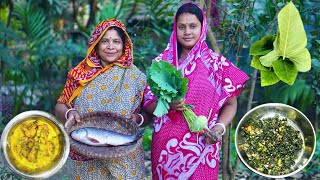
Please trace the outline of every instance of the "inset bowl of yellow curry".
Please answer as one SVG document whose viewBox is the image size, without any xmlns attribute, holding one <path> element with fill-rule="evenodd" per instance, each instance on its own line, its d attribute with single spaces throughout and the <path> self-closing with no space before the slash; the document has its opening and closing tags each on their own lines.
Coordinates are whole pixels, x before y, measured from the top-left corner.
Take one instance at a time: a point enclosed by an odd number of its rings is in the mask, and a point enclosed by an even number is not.
<svg viewBox="0 0 320 180">
<path fill-rule="evenodd" d="M 295 174 L 302 170 L 310 161 L 312 158 L 316 148 L 316 136 L 313 126 L 307 117 L 297 109 L 289 105 L 278 103 L 266 103 L 252 109 L 243 116 L 236 128 L 235 139 L 236 150 L 239 157 L 246 166 L 255 173 L 268 178 L 284 178 Z"/>
<path fill-rule="evenodd" d="M 52 114 L 42 111 L 33 110 L 21 113 L 14 117 L 6 126 L 1 136 L 1 153 L 5 161 L 11 170 L 22 177 L 39 179 L 48 178 L 60 170 L 66 161 L 69 153 L 70 147 L 69 137 L 64 129 L 63 125 Z"/>
</svg>

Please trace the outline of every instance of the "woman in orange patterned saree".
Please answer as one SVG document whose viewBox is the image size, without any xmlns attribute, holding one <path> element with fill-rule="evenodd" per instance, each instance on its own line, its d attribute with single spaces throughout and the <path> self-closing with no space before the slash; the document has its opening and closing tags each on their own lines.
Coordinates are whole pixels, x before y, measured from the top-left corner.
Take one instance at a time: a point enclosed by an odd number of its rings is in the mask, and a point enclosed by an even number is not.
<svg viewBox="0 0 320 180">
<path fill-rule="evenodd" d="M 98 111 L 106 111 L 116 113 L 123 116 L 129 116 L 141 126 L 143 120 L 140 114 L 138 114 L 146 85 L 146 76 L 133 63 L 133 52 L 132 43 L 129 36 L 126 31 L 124 26 L 120 21 L 113 19 L 109 19 L 98 24 L 92 34 L 85 59 L 69 71 L 65 87 L 59 99 L 55 109 L 57 117 L 66 125 L 74 118 L 79 123 L 81 114 Z M 80 154 L 71 150 L 66 166 L 69 179 L 145 179 L 144 155 L 142 145 L 137 151 L 125 157 L 109 160 L 91 159 Z"/>
</svg>

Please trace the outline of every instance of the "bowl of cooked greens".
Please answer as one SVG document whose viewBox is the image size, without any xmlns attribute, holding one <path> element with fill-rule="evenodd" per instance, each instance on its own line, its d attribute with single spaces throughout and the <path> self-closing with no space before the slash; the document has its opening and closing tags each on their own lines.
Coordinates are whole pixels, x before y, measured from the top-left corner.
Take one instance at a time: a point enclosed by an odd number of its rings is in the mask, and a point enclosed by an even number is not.
<svg viewBox="0 0 320 180">
<path fill-rule="evenodd" d="M 251 170 L 257 174 L 270 178 L 282 178 L 290 176 L 302 170 L 309 162 L 311 160 L 316 148 L 316 137 L 314 129 L 310 121 L 304 114 L 294 107 L 285 104 L 277 103 L 268 103 L 256 107 L 252 109 L 243 116 L 236 128 L 235 139 L 236 150 L 239 157 L 244 164 Z"/>
<path fill-rule="evenodd" d="M 63 125 L 52 114 L 42 111 L 32 110 L 30 111 L 22 112 L 14 117 L 6 126 L 1 135 L 1 154 L 8 167 L 16 174 L 24 178 L 39 179 L 48 178 L 60 170 L 68 158 L 70 146 L 69 137 L 65 130 Z"/>
</svg>

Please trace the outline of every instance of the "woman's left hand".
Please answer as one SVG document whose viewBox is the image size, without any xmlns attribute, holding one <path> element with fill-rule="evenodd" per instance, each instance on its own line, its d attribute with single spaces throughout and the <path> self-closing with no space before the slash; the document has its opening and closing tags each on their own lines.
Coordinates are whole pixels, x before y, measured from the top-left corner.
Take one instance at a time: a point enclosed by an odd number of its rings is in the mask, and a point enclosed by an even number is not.
<svg viewBox="0 0 320 180">
<path fill-rule="evenodd" d="M 218 143 L 216 142 L 222 141 L 222 134 L 223 130 L 221 126 L 215 126 L 209 131 L 204 132 L 204 134 L 206 137 L 206 141 L 211 144 Z"/>
<path fill-rule="evenodd" d="M 141 117 L 137 114 L 131 114 L 129 115 L 125 118 L 133 121 L 137 123 L 138 124 L 142 123 L 141 122 Z"/>
<path fill-rule="evenodd" d="M 178 100 L 180 101 L 169 103 L 170 109 L 176 111 L 182 111 L 187 109 L 182 107 L 186 104 L 185 103 L 186 99 L 182 98 L 183 99 Z"/>
</svg>

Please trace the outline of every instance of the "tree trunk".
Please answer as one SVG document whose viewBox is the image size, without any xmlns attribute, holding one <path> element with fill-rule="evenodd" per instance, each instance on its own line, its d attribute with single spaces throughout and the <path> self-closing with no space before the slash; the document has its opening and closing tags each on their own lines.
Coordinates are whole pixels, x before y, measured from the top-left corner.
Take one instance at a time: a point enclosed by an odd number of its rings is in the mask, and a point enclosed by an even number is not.
<svg viewBox="0 0 320 180">
<path fill-rule="evenodd" d="M 229 127 L 228 127 L 226 132 L 224 136 L 223 135 L 222 144 L 223 144 L 222 149 L 222 176 L 223 180 L 229 180 L 230 178 L 229 168 L 230 156 L 229 152 L 230 142 L 230 136 L 231 132 Z"/>
<path fill-rule="evenodd" d="M 90 12 L 88 21 L 86 27 L 89 28 L 90 28 L 90 26 L 94 23 L 95 19 L 95 17 L 97 9 L 97 5 L 95 0 L 90 0 Z"/>
</svg>

